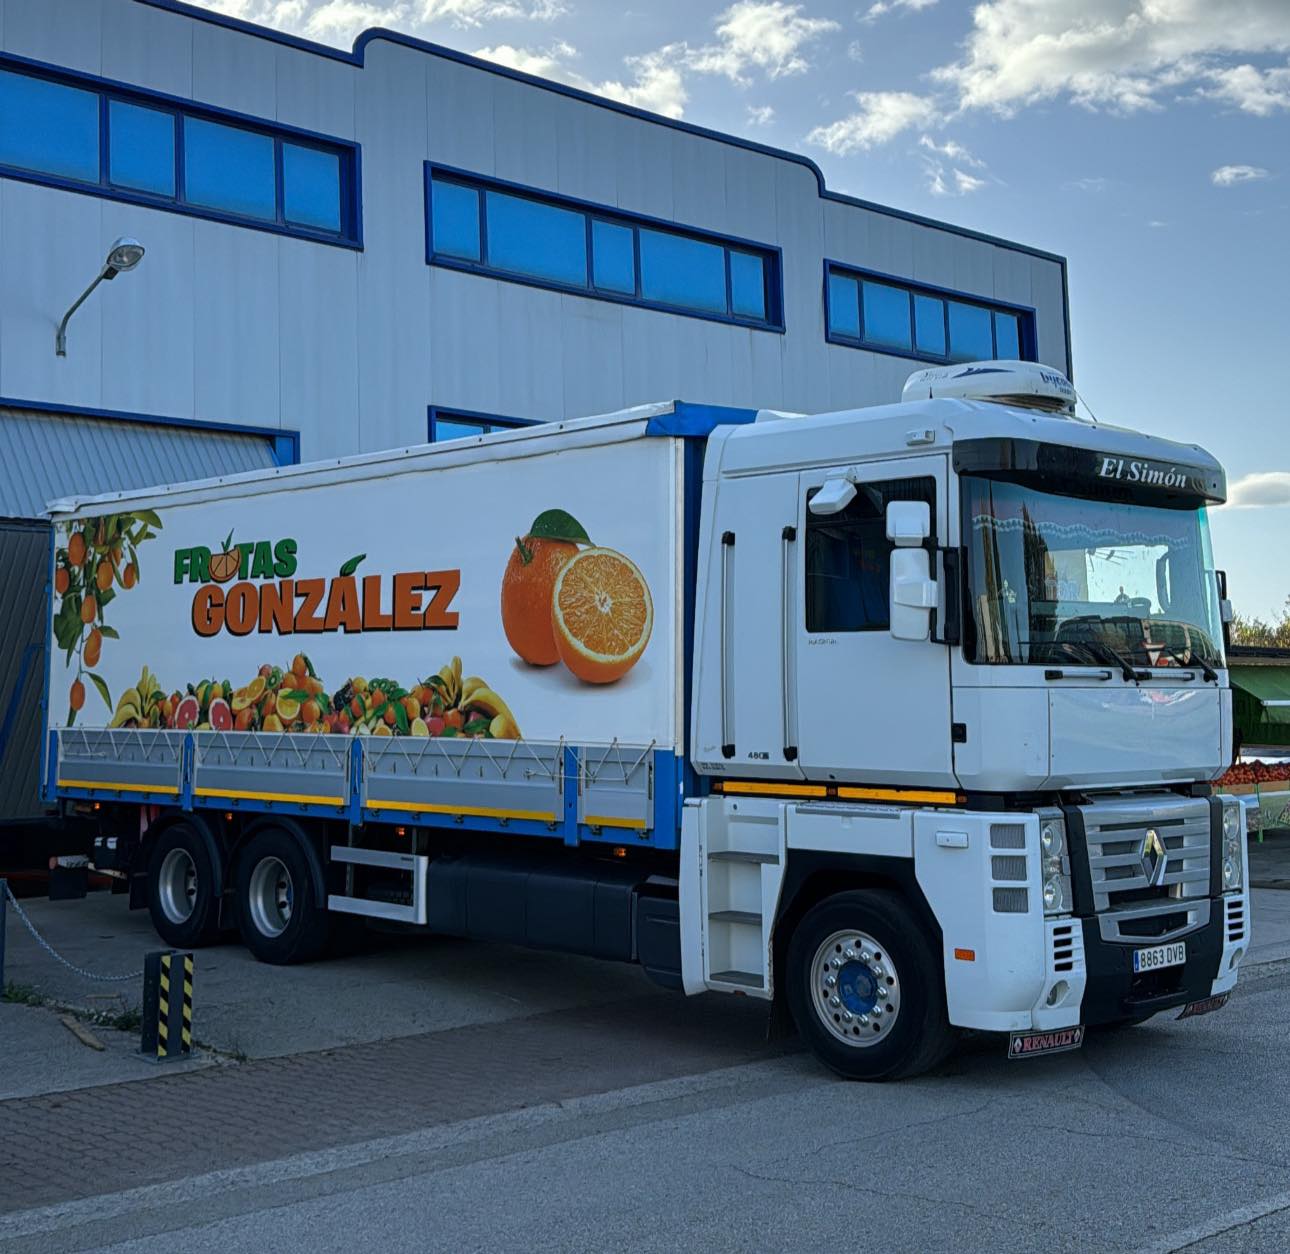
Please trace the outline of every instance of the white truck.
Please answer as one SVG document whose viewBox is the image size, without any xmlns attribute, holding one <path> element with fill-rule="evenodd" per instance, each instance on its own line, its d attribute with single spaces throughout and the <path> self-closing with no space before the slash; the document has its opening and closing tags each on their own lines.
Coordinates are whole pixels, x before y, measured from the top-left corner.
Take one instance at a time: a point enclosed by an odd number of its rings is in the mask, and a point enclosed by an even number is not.
<svg viewBox="0 0 1290 1254">
<path fill-rule="evenodd" d="M 1249 941 L 1247 862 L 1241 804 L 1211 788 L 1233 757 L 1222 598 L 1205 511 L 1226 494 L 1222 469 L 1204 450 L 1076 418 L 1070 382 L 1035 364 L 987 361 L 915 373 L 900 403 L 810 416 L 671 403 L 381 454 L 55 504 L 44 795 L 96 823 L 95 865 L 123 877 L 167 944 L 189 949 L 234 928 L 260 959 L 281 964 L 319 956 L 338 914 L 634 962 L 665 986 L 764 998 L 837 1073 L 867 1080 L 914 1075 L 944 1059 L 959 1028 L 1003 1034 L 1013 1058 L 1079 1046 L 1086 1027 L 1215 1010 L 1227 999 Z"/>
</svg>

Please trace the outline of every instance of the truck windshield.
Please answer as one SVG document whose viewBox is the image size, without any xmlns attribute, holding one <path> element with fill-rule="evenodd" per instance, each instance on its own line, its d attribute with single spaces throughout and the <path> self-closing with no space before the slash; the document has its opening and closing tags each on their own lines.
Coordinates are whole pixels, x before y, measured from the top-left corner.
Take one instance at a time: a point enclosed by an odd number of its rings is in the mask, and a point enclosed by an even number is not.
<svg viewBox="0 0 1290 1254">
<path fill-rule="evenodd" d="M 1217 587 L 1205 508 L 1174 509 L 1053 494 L 1027 485 L 966 476 L 961 480 L 969 603 L 966 649 L 969 661 L 992 664 L 1121 665 L 1116 656 L 1135 667 L 1223 663 Z"/>
</svg>

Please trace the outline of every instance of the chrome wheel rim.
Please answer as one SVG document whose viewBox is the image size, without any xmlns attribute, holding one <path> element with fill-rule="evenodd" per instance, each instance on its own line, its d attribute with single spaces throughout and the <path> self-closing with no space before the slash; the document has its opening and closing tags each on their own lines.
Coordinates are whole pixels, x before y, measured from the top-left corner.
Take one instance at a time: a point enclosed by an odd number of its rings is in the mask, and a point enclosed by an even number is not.
<svg viewBox="0 0 1290 1254">
<path fill-rule="evenodd" d="M 285 931 L 291 919 L 294 890 L 290 872 L 282 861 L 275 857 L 265 857 L 257 864 L 250 878 L 248 904 L 252 920 L 259 933 L 269 937 L 277 937 Z"/>
<path fill-rule="evenodd" d="M 185 923 L 191 918 L 195 910 L 198 885 L 196 866 L 190 854 L 184 848 L 173 848 L 165 855 L 160 870 L 158 881 L 158 896 L 162 912 L 170 923 L 178 925 Z"/>
<path fill-rule="evenodd" d="M 850 929 L 833 933 L 819 945 L 811 965 L 812 1001 L 819 1019 L 836 1039 L 853 1048 L 869 1048 L 888 1038 L 899 1015 L 901 997 L 898 972 L 888 952 L 866 932 Z"/>
</svg>

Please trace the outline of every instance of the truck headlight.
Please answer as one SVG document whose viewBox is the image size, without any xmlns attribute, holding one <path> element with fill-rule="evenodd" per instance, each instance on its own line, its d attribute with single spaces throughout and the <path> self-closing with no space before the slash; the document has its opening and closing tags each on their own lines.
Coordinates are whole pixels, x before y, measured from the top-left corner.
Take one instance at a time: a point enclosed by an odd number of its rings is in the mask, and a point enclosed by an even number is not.
<svg viewBox="0 0 1290 1254">
<path fill-rule="evenodd" d="M 1238 891 L 1243 887 L 1244 873 L 1244 816 L 1240 801 L 1235 798 L 1224 798 L 1222 806 L 1222 889 L 1226 892 Z"/>
<path fill-rule="evenodd" d="M 1042 898 L 1045 913 L 1051 915 L 1067 913 L 1071 910 L 1071 885 L 1070 868 L 1064 819 L 1060 817 L 1041 817 L 1040 834 L 1040 843 Z"/>
</svg>

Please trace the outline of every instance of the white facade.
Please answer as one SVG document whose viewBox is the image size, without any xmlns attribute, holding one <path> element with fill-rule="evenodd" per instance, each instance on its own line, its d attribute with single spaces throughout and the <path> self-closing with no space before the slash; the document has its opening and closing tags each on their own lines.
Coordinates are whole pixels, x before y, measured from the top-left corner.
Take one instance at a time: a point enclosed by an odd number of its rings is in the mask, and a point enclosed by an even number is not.
<svg viewBox="0 0 1290 1254">
<path fill-rule="evenodd" d="M 0 174 L 0 399 L 12 406 L 23 402 L 297 431 L 304 460 L 423 442 L 429 405 L 529 418 L 571 417 L 668 397 L 718 404 L 817 411 L 897 399 L 911 359 L 826 342 L 823 290 L 826 259 L 973 296 L 1034 308 L 1036 359 L 1069 372 L 1064 262 L 1059 258 L 824 194 L 815 169 L 801 158 L 714 136 L 382 32 L 360 39 L 353 54 L 313 47 L 164 0 L 0 0 L 0 52 L 354 142 L 361 159 L 361 248 L 341 247 Z M 782 249 L 783 333 L 660 311 L 427 265 L 424 165 L 427 161 Z M 139 238 L 148 251 L 138 270 L 100 288 L 70 324 L 68 356 L 54 356 L 54 329 L 62 313 L 100 267 L 109 243 L 122 234 Z"/>
</svg>

